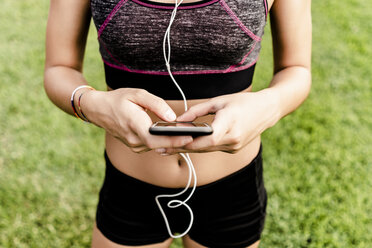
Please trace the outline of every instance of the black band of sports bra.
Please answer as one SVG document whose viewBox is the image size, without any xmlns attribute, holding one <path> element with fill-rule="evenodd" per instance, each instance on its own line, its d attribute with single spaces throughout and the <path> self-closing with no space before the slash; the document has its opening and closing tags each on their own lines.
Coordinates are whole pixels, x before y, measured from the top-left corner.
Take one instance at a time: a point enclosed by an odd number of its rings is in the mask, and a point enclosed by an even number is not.
<svg viewBox="0 0 372 248">
<path fill-rule="evenodd" d="M 199 99 L 215 97 L 221 95 L 234 93 L 242 91 L 250 86 L 252 81 L 255 67 L 253 64 L 250 68 L 236 72 L 221 74 L 204 74 L 182 75 L 174 75 L 177 82 L 182 89 L 187 99 Z M 158 96 L 166 100 L 182 100 L 182 96 L 168 75 L 151 75 L 147 74 L 133 73 L 113 68 L 105 64 L 105 72 L 107 85 L 112 89 L 123 88 L 138 88 L 145 89 L 149 92 Z"/>
</svg>

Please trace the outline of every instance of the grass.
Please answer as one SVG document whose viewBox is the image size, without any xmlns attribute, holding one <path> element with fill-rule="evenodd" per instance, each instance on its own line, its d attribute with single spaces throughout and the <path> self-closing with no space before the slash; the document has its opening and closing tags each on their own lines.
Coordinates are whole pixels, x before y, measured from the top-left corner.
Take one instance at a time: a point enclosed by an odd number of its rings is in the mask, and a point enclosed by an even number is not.
<svg viewBox="0 0 372 248">
<path fill-rule="evenodd" d="M 369 247 L 372 243 L 372 159 L 372 87 L 370 73 L 372 50 L 370 43 L 372 24 L 372 2 L 365 0 L 338 1 L 334 0 L 325 1 L 315 0 L 313 4 L 313 85 L 311 94 L 302 107 L 263 134 L 265 170 L 265 180 L 269 196 L 268 214 L 261 247 L 305 247 L 309 248 L 326 247 Z M 84 124 L 58 110 L 47 98 L 42 85 L 45 28 L 49 2 L 32 0 L 21 1 L 3 0 L 0 11 L 0 118 L 0 247 L 89 247 L 98 193 L 104 175 L 103 150 L 103 131 L 93 126 Z M 99 89 L 105 89 L 104 78 L 93 27 L 89 37 L 85 67 L 85 74 L 89 82 Z M 270 31 L 267 26 L 262 53 L 255 76 L 255 90 L 265 87 L 270 80 L 272 68 Z M 172 248 L 183 247 L 176 241 Z"/>
</svg>

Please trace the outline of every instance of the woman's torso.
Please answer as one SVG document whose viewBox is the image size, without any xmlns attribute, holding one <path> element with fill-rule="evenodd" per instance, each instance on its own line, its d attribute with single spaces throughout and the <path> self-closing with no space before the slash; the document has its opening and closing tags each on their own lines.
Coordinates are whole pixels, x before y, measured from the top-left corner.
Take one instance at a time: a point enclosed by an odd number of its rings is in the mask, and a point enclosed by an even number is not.
<svg viewBox="0 0 372 248">
<path fill-rule="evenodd" d="M 113 165 L 126 174 L 146 182 L 165 187 L 183 187 L 186 183 L 189 175 L 187 164 L 180 155 L 176 155 L 164 156 L 160 155 L 154 151 L 150 151 L 145 153 L 139 154 L 133 152 L 124 144 L 106 132 L 106 151 Z M 197 174 L 198 185 L 203 185 L 217 180 L 238 170 L 246 165 L 257 155 L 260 145 L 260 137 L 257 137 L 237 153 L 233 154 L 222 152 L 198 153 L 189 153 Z M 184 106 L 182 101 L 167 101 L 177 115 L 182 115 Z M 197 120 L 209 123 L 213 121 L 213 116 L 207 116 Z M 190 107 L 197 103 L 203 102 L 207 100 L 191 100 L 187 102 Z M 150 114 L 154 122 L 158 120 L 155 116 Z"/>
<path fill-rule="evenodd" d="M 131 176 L 146 182 L 165 187 L 183 187 L 186 183 L 189 175 L 187 165 L 180 155 L 162 156 L 153 151 L 140 154 L 134 153 L 122 142 L 107 133 L 106 138 L 106 151 L 112 163 L 121 171 Z M 209 61 L 197 56 L 200 65 L 185 65 L 175 57 L 171 57 L 171 66 L 174 60 L 174 71 L 181 71 L 185 69 L 193 71 L 197 74 L 202 72 L 227 73 L 233 71 L 237 71 L 252 67 L 257 59 L 259 50 L 259 40 L 254 40 L 255 36 L 260 39 L 263 33 L 262 12 L 265 16 L 265 9 L 252 9 L 258 13 L 259 20 L 251 19 L 252 23 L 260 22 L 252 26 L 258 30 L 254 30 L 256 34 L 250 35 L 250 30 L 244 30 L 240 25 L 254 17 L 254 15 L 239 16 L 226 10 L 226 6 L 219 0 L 212 4 L 218 4 L 218 11 L 225 12 L 224 20 L 229 20 L 230 25 L 241 32 L 233 36 L 238 39 L 240 35 L 246 39 L 247 46 L 238 45 L 234 47 L 231 53 L 237 52 L 235 60 L 223 51 L 215 59 L 221 60 L 205 70 L 205 66 Z M 222 152 L 196 153 L 190 154 L 198 177 L 198 185 L 206 184 L 217 180 L 238 170 L 248 164 L 258 154 L 260 143 L 260 137 L 257 137 L 237 153 L 231 154 Z M 136 46 L 133 42 L 133 35 L 129 36 L 118 44 L 116 40 L 110 46 L 110 35 L 105 36 L 105 32 L 115 33 L 115 24 L 120 18 L 114 20 L 114 14 L 119 15 L 120 8 L 110 10 L 106 10 L 107 17 L 100 20 L 96 18 L 96 22 L 101 48 L 101 53 L 106 65 L 109 65 L 116 69 L 137 74 L 141 68 L 141 63 L 137 63 L 135 57 L 129 58 L 134 55 L 128 52 L 128 57 L 121 55 L 113 56 L 112 52 L 120 50 L 121 42 Z M 178 95 L 167 102 L 178 116 L 184 112 L 184 105 Z M 154 59 L 155 68 L 149 68 L 147 64 L 141 72 L 159 74 L 164 73 L 164 62 L 159 63 Z M 197 97 L 202 99 L 188 100 L 188 107 L 205 101 L 214 96 L 205 91 L 205 95 Z M 210 50 L 217 49 L 216 51 L 223 49 L 228 50 L 231 42 L 227 37 L 221 37 L 222 41 L 226 43 L 224 47 L 220 42 L 213 48 L 212 42 Z M 182 39 L 175 37 L 176 42 L 172 43 L 172 50 L 177 55 L 185 51 L 177 51 L 177 45 L 180 46 Z M 101 0 L 107 5 L 116 6 L 127 1 L 112 0 Z M 250 82 L 247 84 L 243 84 L 245 89 L 234 89 L 234 92 L 251 91 Z M 213 116 L 206 116 L 197 120 L 209 123 L 213 122 Z M 261 6 L 267 7 L 266 1 L 254 0 L 257 2 L 261 1 Z M 239 5 L 243 0 L 237 0 L 230 4 Z M 149 113 L 153 121 L 157 121 L 157 117 Z M 120 32 L 128 31 L 124 25 Z M 210 24 L 199 24 L 204 28 Z M 99 0 L 92 0 L 97 6 Z M 135 7 L 135 1 L 130 3 Z M 147 63 L 146 57 L 142 63 Z M 217 95 L 223 94 L 217 90 Z M 192 32 L 191 29 L 184 32 Z M 122 87 L 129 87 L 124 84 Z M 162 51 L 157 56 L 162 55 Z M 223 67 L 224 62 L 227 66 Z"/>
</svg>

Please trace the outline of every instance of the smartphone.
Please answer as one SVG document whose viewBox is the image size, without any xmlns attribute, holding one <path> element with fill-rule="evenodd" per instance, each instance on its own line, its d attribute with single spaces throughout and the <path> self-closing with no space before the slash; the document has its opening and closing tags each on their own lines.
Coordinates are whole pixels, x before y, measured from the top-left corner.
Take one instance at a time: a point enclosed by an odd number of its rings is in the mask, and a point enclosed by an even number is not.
<svg viewBox="0 0 372 248">
<path fill-rule="evenodd" d="M 190 135 L 194 137 L 196 136 L 209 135 L 213 133 L 213 130 L 211 126 L 206 123 L 186 122 L 162 122 L 160 121 L 155 123 L 150 127 L 149 132 L 154 135 L 170 135 L 174 136 L 179 135 Z"/>
</svg>

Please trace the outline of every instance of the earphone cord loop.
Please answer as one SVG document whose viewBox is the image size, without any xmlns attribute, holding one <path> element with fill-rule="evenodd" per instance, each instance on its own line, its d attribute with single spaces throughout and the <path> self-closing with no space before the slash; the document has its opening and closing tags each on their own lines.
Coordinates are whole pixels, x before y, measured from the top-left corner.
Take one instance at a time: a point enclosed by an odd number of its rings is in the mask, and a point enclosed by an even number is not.
<svg viewBox="0 0 372 248">
<path fill-rule="evenodd" d="M 188 166 L 189 171 L 189 175 L 188 182 L 186 186 L 181 192 L 174 194 L 167 194 L 157 195 L 155 198 L 156 203 L 162 215 L 166 225 L 167 230 L 171 238 L 178 238 L 182 237 L 188 233 L 192 226 L 194 218 L 193 212 L 189 205 L 185 204 L 192 196 L 196 190 L 197 180 L 195 169 L 188 153 L 180 153 L 186 162 Z M 190 186 L 192 178 L 194 178 L 192 190 L 186 199 L 182 201 L 177 199 L 169 201 L 167 205 L 168 208 L 176 208 L 184 205 L 189 212 L 190 216 L 190 222 L 188 228 L 182 233 L 178 235 L 174 235 L 171 230 L 167 217 L 160 203 L 159 198 L 173 198 L 179 196 L 183 194 L 187 191 Z M 176 81 L 171 71 L 170 64 L 171 49 L 170 36 L 170 30 L 175 18 L 177 11 L 177 9 L 184 0 L 180 0 L 179 4 L 176 0 L 175 1 L 175 7 L 172 12 L 169 24 L 164 36 L 163 43 L 163 53 L 166 66 L 169 75 L 181 94 L 184 102 L 185 113 L 188 109 L 187 102 L 184 93 Z"/>
<path fill-rule="evenodd" d="M 194 217 L 192 210 L 186 203 L 191 197 L 193 194 L 196 188 L 197 181 L 196 180 L 196 175 L 195 170 L 191 161 L 188 154 L 179 153 L 184 158 L 188 165 L 189 171 L 189 176 L 187 185 L 181 192 L 174 194 L 164 194 L 156 196 L 155 199 L 157 205 L 162 215 L 166 225 L 167 230 L 171 238 L 178 238 L 182 237 L 188 233 L 191 228 L 193 223 Z M 182 233 L 178 235 L 174 235 L 171 230 L 167 217 L 160 203 L 159 199 L 162 198 L 172 198 L 176 197 L 185 193 L 189 187 L 190 186 L 192 177 L 194 177 L 194 181 L 192 190 L 186 200 L 182 201 L 176 199 L 168 202 L 167 207 L 172 208 L 176 208 L 184 205 L 189 212 L 190 216 L 190 222 L 188 228 Z"/>
</svg>

